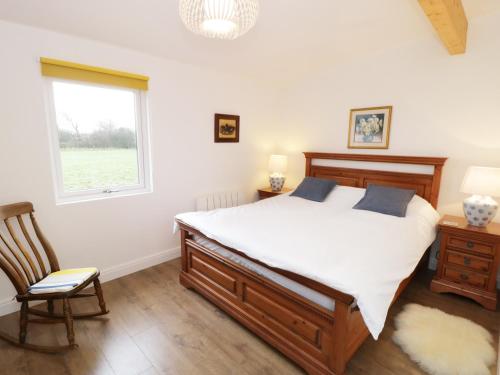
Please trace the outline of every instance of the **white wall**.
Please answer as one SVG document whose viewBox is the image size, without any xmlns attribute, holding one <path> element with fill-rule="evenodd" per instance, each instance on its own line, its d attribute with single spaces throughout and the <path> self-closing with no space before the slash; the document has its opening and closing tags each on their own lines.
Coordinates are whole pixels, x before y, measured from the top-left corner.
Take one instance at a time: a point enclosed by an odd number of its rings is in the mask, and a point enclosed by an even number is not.
<svg viewBox="0 0 500 375">
<path fill-rule="evenodd" d="M 267 157 L 272 151 L 289 154 L 289 184 L 298 184 L 304 173 L 303 151 L 346 152 L 349 108 L 385 105 L 394 105 L 390 149 L 380 153 L 446 156 L 450 158 L 444 171 L 440 208 L 442 212 L 460 214 L 463 195 L 457 190 L 468 165 L 487 165 L 500 167 L 500 116 L 500 15 L 495 15 L 472 20 L 470 27 L 468 51 L 465 55 L 450 57 L 437 39 L 419 41 L 332 68 L 280 93 L 262 84 L 96 42 L 0 21 L 2 88 L 0 95 L 0 156 L 1 163 L 0 204 L 26 200 L 34 202 L 39 220 L 65 267 L 94 265 L 107 270 L 108 278 L 175 254 L 178 240 L 172 233 L 172 218 L 176 213 L 194 208 L 195 197 L 204 193 L 227 189 L 243 189 L 250 193 L 265 182 Z M 56 206 L 53 191 L 42 83 L 38 61 L 40 55 L 145 74 L 151 77 L 149 99 L 152 127 L 151 132 L 154 193 L 150 194 L 61 206 Z M 239 144 L 213 144 L 213 119 L 214 112 L 241 114 L 241 140 Z M 7 280 L 0 276 L 0 306 L 15 294 Z"/>
<path fill-rule="evenodd" d="M 108 45 L 33 28 L 0 22 L 0 43 L 3 52 L 0 61 L 2 75 L 0 97 L 0 155 L 1 165 L 0 204 L 28 200 L 33 202 L 42 228 L 56 249 L 61 265 L 65 267 L 95 265 L 106 271 L 108 278 L 177 254 L 178 235 L 172 235 L 173 216 L 177 213 L 193 209 L 197 195 L 228 189 L 242 189 L 251 194 L 264 180 L 268 146 L 259 140 L 269 132 L 268 126 L 273 124 L 274 91 L 250 81 Z M 150 194 L 59 206 L 55 205 L 48 145 L 48 133 L 39 63 L 39 56 L 44 56 L 150 75 L 149 101 L 151 120 L 151 133 L 154 193 Z M 213 144 L 213 116 L 215 112 L 241 114 L 240 144 Z M 16 294 L 3 274 L 0 278 L 0 314 L 4 302 Z"/>
<path fill-rule="evenodd" d="M 434 156 L 446 156 L 450 158 L 445 166 L 439 208 L 441 212 L 461 215 L 461 202 L 465 196 L 458 191 L 467 166 L 476 165 L 500 167 L 500 14 L 471 20 L 467 53 L 459 56 L 450 56 L 437 38 L 422 40 L 376 54 L 332 68 L 328 71 L 313 76 L 281 94 L 281 128 L 279 143 L 282 148 L 278 151 L 290 154 L 289 180 L 296 184 L 303 177 L 304 161 L 300 151 L 348 152 L 347 145 L 349 117 L 349 109 L 393 104 L 393 115 L 389 151 L 363 151 L 370 153 Z M 500 221 L 500 214 L 495 220 Z"/>
</svg>

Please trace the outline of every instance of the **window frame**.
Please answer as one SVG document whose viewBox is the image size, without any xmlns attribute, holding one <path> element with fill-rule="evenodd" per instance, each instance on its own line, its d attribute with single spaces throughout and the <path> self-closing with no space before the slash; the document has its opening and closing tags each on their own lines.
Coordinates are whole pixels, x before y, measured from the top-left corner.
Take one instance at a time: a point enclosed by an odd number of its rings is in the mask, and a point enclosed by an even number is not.
<svg viewBox="0 0 500 375">
<path fill-rule="evenodd" d="M 44 77 L 44 81 L 46 102 L 47 124 L 49 129 L 49 146 L 51 158 L 53 182 L 56 205 L 81 202 L 133 195 L 150 193 L 153 191 L 152 186 L 151 161 L 150 153 L 149 120 L 147 98 L 147 93 L 145 90 L 120 87 L 111 85 L 94 83 L 53 77 Z M 86 86 L 129 91 L 134 93 L 135 100 L 137 165 L 138 171 L 138 184 L 115 187 L 110 187 L 71 192 L 65 192 L 64 187 L 64 178 L 62 166 L 61 151 L 59 140 L 59 133 L 54 96 L 53 83 L 58 82 L 83 85 Z"/>
</svg>

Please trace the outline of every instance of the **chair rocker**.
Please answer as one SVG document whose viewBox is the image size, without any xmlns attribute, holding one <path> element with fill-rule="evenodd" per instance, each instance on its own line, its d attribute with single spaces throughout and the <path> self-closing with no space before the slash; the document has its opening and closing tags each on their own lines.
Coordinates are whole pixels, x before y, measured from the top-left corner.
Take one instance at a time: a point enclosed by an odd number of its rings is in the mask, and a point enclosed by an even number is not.
<svg viewBox="0 0 500 375">
<path fill-rule="evenodd" d="M 73 320 L 97 317 L 108 313 L 99 280 L 99 273 L 97 269 L 79 282 L 68 286 L 63 291 L 46 286 L 47 292 L 43 293 L 43 283 L 49 276 L 53 278 L 59 274 L 76 272 L 80 270 L 60 271 L 58 260 L 52 247 L 42 233 L 35 219 L 33 205 L 27 202 L 0 206 L 0 219 L 4 224 L 0 229 L 0 266 L 14 286 L 17 293 L 16 300 L 21 303 L 19 337 L 17 339 L 5 333 L 0 332 L 0 338 L 22 348 L 41 352 L 52 353 L 62 352 L 77 347 L 73 327 Z M 64 323 L 67 331 L 68 345 L 58 346 L 46 346 L 31 344 L 26 342 L 28 323 Z M 100 310 L 95 312 L 82 314 L 73 314 L 70 302 L 72 298 L 97 297 Z M 47 311 L 29 307 L 30 301 L 47 301 Z M 57 299 L 62 301 L 63 313 L 59 314 L 54 311 L 54 303 Z M 87 293 L 81 292 L 93 283 L 95 293 Z M 39 318 L 28 319 L 31 314 Z"/>
</svg>

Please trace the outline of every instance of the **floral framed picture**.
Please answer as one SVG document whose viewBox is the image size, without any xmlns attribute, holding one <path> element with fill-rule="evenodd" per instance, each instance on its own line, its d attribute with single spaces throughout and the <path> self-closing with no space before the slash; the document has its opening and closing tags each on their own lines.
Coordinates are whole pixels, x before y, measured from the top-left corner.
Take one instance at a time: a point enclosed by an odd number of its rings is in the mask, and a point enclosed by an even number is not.
<svg viewBox="0 0 500 375">
<path fill-rule="evenodd" d="M 236 115 L 219 114 L 215 114 L 214 127 L 214 143 L 239 143 L 239 129 L 240 117 Z"/>
<path fill-rule="evenodd" d="M 392 110 L 392 106 L 379 107 L 352 109 L 350 113 L 348 148 L 369 149 L 388 149 L 391 123 Z"/>
</svg>

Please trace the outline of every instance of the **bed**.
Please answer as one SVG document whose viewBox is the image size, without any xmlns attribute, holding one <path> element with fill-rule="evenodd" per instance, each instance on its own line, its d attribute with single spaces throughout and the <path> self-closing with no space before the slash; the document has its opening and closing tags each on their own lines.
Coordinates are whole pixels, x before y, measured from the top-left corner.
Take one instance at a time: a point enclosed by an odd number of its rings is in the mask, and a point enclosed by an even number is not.
<svg viewBox="0 0 500 375">
<path fill-rule="evenodd" d="M 306 176 L 334 179 L 339 185 L 322 204 L 284 195 L 246 206 L 208 212 L 177 215 L 176 221 L 181 233 L 182 269 L 180 275 L 181 284 L 201 294 L 292 360 L 311 374 L 344 374 L 348 362 L 370 333 L 376 338 L 383 327 L 388 306 L 396 300 L 411 280 L 419 262 L 423 263 L 434 232 L 437 213 L 432 208 L 437 206 L 442 169 L 447 158 L 349 154 L 305 153 L 306 165 Z M 411 202 L 407 221 L 369 212 L 353 212 L 351 204 L 362 196 L 364 189 L 369 183 L 415 189 L 418 196 Z M 364 222 L 383 226 L 369 231 L 371 240 L 387 228 L 393 232 L 383 250 L 386 261 L 362 241 L 366 236 L 352 236 L 346 234 L 354 222 L 362 226 Z M 271 220 L 274 215 L 285 220 L 289 235 L 280 235 Z M 425 172 L 394 171 L 394 165 L 425 168 Z M 329 162 L 342 163 L 369 163 L 370 169 L 353 168 L 350 164 L 331 166 Z M 390 282 L 365 278 L 379 273 L 389 275 Z M 369 272 L 368 266 L 374 266 L 376 272 Z M 407 238 L 397 232 L 408 233 Z M 341 228 L 333 232 L 328 228 Z M 378 215 L 375 221 L 369 216 Z"/>
</svg>

